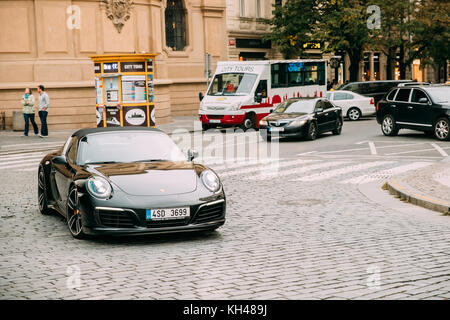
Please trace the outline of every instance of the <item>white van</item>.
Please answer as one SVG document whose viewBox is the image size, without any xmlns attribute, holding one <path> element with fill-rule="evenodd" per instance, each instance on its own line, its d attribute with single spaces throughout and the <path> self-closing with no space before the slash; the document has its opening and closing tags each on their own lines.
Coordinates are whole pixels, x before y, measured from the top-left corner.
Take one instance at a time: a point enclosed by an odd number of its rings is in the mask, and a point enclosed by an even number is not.
<svg viewBox="0 0 450 320">
<path fill-rule="evenodd" d="M 281 102 L 292 97 L 326 97 L 326 61 L 317 59 L 303 59 L 299 60 L 241 61 L 219 62 L 213 79 L 209 86 L 205 96 L 200 95 L 201 102 L 199 112 L 199 116 L 204 131 L 212 127 L 239 126 L 244 129 L 258 128 L 260 119 L 268 115 Z"/>
</svg>

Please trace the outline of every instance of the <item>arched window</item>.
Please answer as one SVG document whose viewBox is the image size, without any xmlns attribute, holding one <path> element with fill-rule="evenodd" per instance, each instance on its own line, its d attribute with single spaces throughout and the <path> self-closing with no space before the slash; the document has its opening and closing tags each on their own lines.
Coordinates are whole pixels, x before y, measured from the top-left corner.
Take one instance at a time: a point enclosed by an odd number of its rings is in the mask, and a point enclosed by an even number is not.
<svg viewBox="0 0 450 320">
<path fill-rule="evenodd" d="M 166 37 L 166 45 L 171 48 L 175 51 L 181 51 L 185 49 L 186 43 L 186 12 L 183 6 L 182 0 L 167 0 L 167 6 L 165 10 Z"/>
</svg>

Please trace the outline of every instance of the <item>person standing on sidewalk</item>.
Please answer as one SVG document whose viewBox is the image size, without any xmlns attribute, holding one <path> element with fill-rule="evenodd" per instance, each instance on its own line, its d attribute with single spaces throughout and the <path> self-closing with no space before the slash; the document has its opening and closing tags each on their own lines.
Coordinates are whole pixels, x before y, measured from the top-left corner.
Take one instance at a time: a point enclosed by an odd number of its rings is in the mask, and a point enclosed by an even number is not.
<svg viewBox="0 0 450 320">
<path fill-rule="evenodd" d="M 43 138 L 48 136 L 47 119 L 48 112 L 50 100 L 48 95 L 45 91 L 45 89 L 43 85 L 39 85 L 37 89 L 38 89 L 39 95 L 38 103 L 39 111 L 38 110 L 40 121 L 41 119 L 41 133 L 39 136 Z"/>
<path fill-rule="evenodd" d="M 30 121 L 33 127 L 35 135 L 39 133 L 37 124 L 36 123 L 34 119 L 35 119 L 35 99 L 30 88 L 26 88 L 23 96 L 21 102 L 23 106 L 23 111 L 25 123 L 24 136 L 28 136 L 29 128 L 29 121 Z"/>
</svg>

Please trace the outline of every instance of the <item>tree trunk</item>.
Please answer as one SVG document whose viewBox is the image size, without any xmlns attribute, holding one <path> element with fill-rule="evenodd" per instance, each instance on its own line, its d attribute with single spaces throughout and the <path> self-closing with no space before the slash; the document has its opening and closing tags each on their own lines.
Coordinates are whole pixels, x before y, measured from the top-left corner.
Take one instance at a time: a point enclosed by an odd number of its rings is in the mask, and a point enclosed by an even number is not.
<svg viewBox="0 0 450 320">
<path fill-rule="evenodd" d="M 403 42 L 400 46 L 400 50 L 399 55 L 400 58 L 399 63 L 400 79 L 405 79 L 406 77 L 406 72 L 405 55 L 405 50 Z"/>
<path fill-rule="evenodd" d="M 358 79 L 359 69 L 359 65 L 361 58 L 361 53 L 359 52 L 349 52 L 350 66 L 349 65 L 350 77 L 350 82 L 358 81 L 361 79 Z"/>
<path fill-rule="evenodd" d="M 396 47 L 389 47 L 388 50 L 386 68 L 386 80 L 393 80 L 394 78 L 393 73 L 394 75 L 394 61 L 396 49 Z"/>
</svg>

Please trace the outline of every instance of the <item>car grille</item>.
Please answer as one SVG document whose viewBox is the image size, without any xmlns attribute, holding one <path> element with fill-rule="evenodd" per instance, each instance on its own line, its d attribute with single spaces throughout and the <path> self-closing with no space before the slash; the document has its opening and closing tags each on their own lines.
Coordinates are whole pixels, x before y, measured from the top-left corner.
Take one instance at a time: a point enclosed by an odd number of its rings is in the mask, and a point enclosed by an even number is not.
<svg viewBox="0 0 450 320">
<path fill-rule="evenodd" d="M 146 221 L 146 227 L 149 228 L 153 228 L 170 227 L 183 226 L 187 224 L 186 219 L 181 220 L 177 219 L 175 220 L 168 220 L 150 221 Z"/>
<path fill-rule="evenodd" d="M 211 119 L 222 119 L 223 117 L 223 115 L 208 115 L 208 118 Z"/>
<path fill-rule="evenodd" d="M 289 123 L 290 122 L 285 122 L 287 121 L 283 122 L 271 121 L 269 123 L 270 126 L 281 127 L 282 127 Z"/>
<path fill-rule="evenodd" d="M 116 211 L 110 210 L 99 210 L 99 216 L 101 224 L 107 227 L 120 228 L 131 228 L 135 226 L 135 224 L 134 220 L 130 215 L 129 213 L 125 212 Z"/>
<path fill-rule="evenodd" d="M 224 213 L 224 206 L 225 202 L 222 202 L 210 205 L 201 207 L 197 213 L 194 223 L 202 223 L 212 221 L 218 219 L 222 217 Z"/>
</svg>

